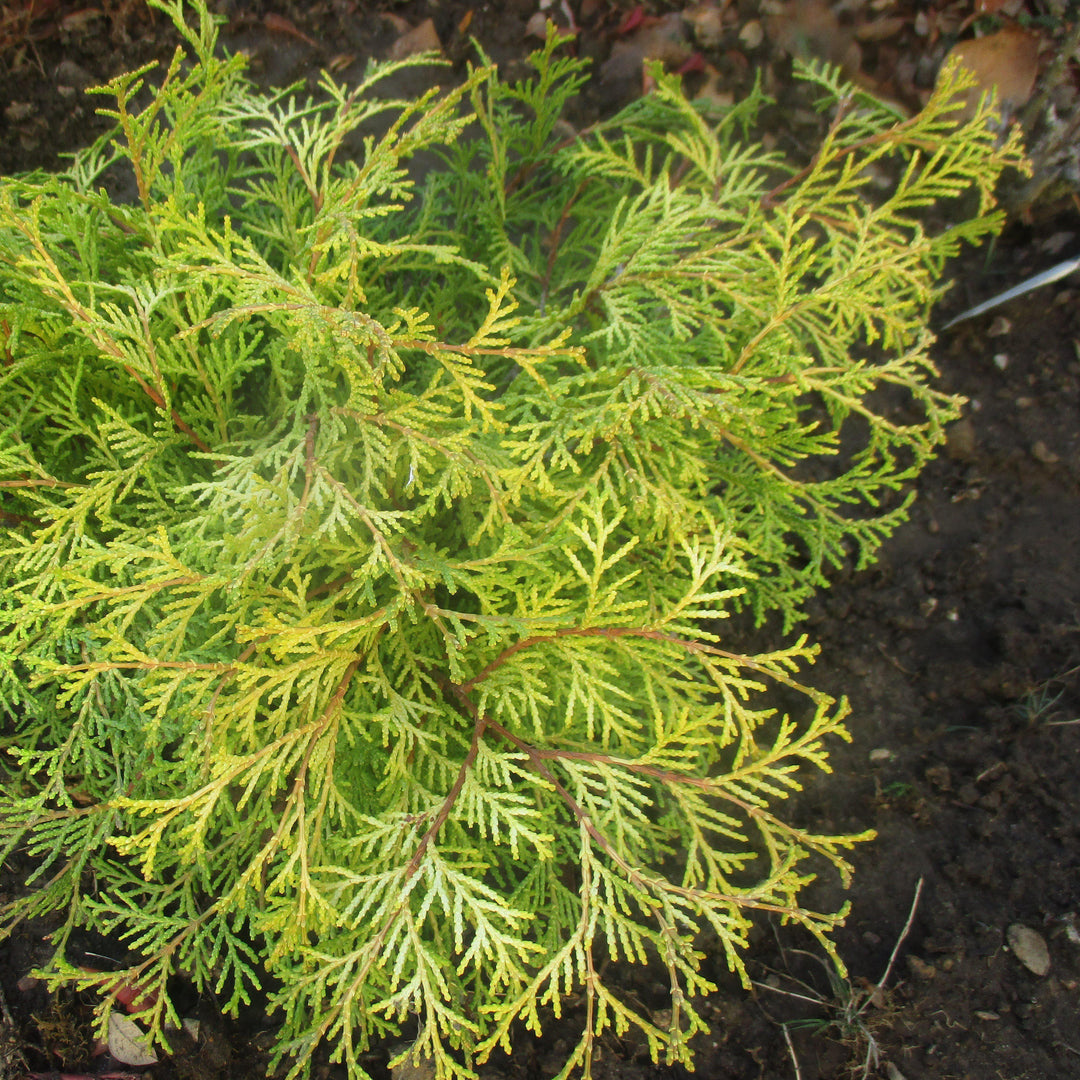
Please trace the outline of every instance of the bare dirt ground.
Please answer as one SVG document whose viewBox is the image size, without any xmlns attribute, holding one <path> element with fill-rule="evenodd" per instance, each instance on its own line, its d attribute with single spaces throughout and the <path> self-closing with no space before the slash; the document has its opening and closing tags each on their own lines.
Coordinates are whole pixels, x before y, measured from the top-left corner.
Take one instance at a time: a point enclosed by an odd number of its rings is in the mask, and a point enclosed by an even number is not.
<svg viewBox="0 0 1080 1080">
<path fill-rule="evenodd" d="M 1080 472 L 1080 290 L 1075 276 L 942 333 L 935 352 L 945 389 L 968 397 L 968 411 L 920 482 L 911 517 L 868 572 L 842 574 L 817 601 L 805 629 L 823 645 L 815 684 L 851 698 L 853 743 L 833 752 L 834 772 L 800 796 L 799 813 L 823 831 L 877 829 L 878 839 L 856 850 L 850 917 L 836 939 L 850 977 L 837 981 L 813 944 L 764 923 L 749 962 L 755 990 L 748 994 L 716 963 L 718 991 L 706 1007 L 713 1031 L 698 1041 L 697 1074 L 714 1080 L 820 1080 L 859 1075 L 911 1080 L 1068 1080 L 1080 1074 Z M 580 107 L 585 116 L 641 91 L 640 38 L 663 23 L 627 21 L 672 13 L 683 19 L 668 61 L 687 68 L 690 89 L 737 96 L 760 68 L 783 100 L 786 51 L 820 47 L 883 93 L 916 108 L 949 42 L 977 30 L 976 10 L 1002 10 L 1041 35 L 1053 32 L 1054 4 L 969 2 L 804 4 L 797 20 L 777 3 L 718 3 L 714 37 L 695 22 L 710 5 L 554 2 L 550 13 L 579 24 L 578 49 L 599 62 Z M 5 3 L 0 20 L 0 172 L 56 166 L 59 153 L 88 141 L 99 128 L 82 88 L 172 51 L 173 39 L 137 0 L 89 6 L 67 0 Z M 471 5 L 457 0 L 373 3 L 233 2 L 217 5 L 230 18 L 225 44 L 249 52 L 255 76 L 280 85 L 331 67 L 345 81 L 428 19 L 447 57 L 461 62 L 472 34 L 511 74 L 536 41 L 526 34 L 538 0 Z M 50 999 L 25 975 L 46 954 L 42 927 L 27 927 L 0 946 L 0 979 L 6 1010 L 0 1033 L 0 1077 L 133 1075 L 137 1071 L 91 1054 L 86 1001 Z M 995 248 L 972 255 L 951 270 L 958 283 L 943 305 L 939 321 L 1080 249 L 1080 207 L 1069 196 L 1043 199 L 1017 215 Z M 262 1075 L 270 1026 L 256 1011 L 236 1022 L 222 1020 L 210 1001 L 190 1003 L 204 1023 L 201 1038 L 140 1076 L 206 1078 Z M 558 1072 L 562 1027 L 553 1023 L 541 1041 L 521 1037 L 513 1057 L 486 1066 L 484 1077 L 530 1080 Z M 602 1049 L 593 1074 L 605 1080 L 681 1076 L 684 1072 L 651 1064 L 642 1046 L 612 1039 Z M 769 137 L 796 139 L 797 119 L 780 109 Z M 622 975 L 647 1003 L 657 994 L 647 971 Z M 388 1047 L 369 1059 L 373 1076 L 387 1075 Z M 839 898 L 822 884 L 822 905 Z"/>
</svg>

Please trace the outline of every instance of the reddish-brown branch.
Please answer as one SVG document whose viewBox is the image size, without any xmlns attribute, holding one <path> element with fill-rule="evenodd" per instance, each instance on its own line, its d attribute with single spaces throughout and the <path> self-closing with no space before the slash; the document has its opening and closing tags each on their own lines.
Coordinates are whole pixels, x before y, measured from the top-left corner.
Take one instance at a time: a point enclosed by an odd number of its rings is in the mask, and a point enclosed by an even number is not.
<svg viewBox="0 0 1080 1080">
<path fill-rule="evenodd" d="M 686 639 L 667 632 L 639 627 L 569 627 L 548 635 L 536 635 L 523 639 L 508 647 L 471 679 L 461 685 L 462 691 L 467 692 L 487 678 L 497 669 L 505 664 L 515 654 L 528 648 L 570 637 L 601 637 L 613 640 L 626 637 L 634 637 L 671 643 L 693 653 L 702 653 L 737 662 L 751 669 L 778 676 L 776 672 L 768 672 L 751 657 L 727 651 L 705 643 Z"/>
<path fill-rule="evenodd" d="M 505 195 L 509 196 L 522 186 L 526 181 L 539 166 L 540 161 L 532 160 L 523 164 L 506 184 L 504 190 Z M 579 132 L 566 137 L 552 147 L 544 161 L 548 160 L 562 149 L 585 138 L 598 125 L 590 124 Z"/>
<path fill-rule="evenodd" d="M 523 639 L 508 647 L 471 679 L 461 685 L 461 690 L 466 693 L 488 677 L 497 669 L 510 660 L 513 655 L 528 648 L 569 637 L 604 637 L 613 639 L 630 636 L 677 642 L 680 640 L 660 631 L 629 627 L 573 627 L 559 630 L 549 635 L 536 635 Z"/>
<path fill-rule="evenodd" d="M 580 182 L 576 189 L 570 197 L 548 239 L 549 250 L 546 267 L 546 271 L 542 287 L 542 295 L 546 297 L 549 289 L 563 231 L 569 218 L 570 212 L 581 194 L 589 183 L 590 177 Z"/>
<path fill-rule="evenodd" d="M 319 418 L 317 414 L 312 414 L 307 417 L 309 424 L 305 439 L 305 480 L 303 492 L 296 511 L 297 517 L 301 519 L 306 510 L 315 468 L 315 452 L 316 438 L 319 427 Z"/>
<path fill-rule="evenodd" d="M 592 819 L 543 761 L 571 755 L 564 752 L 553 753 L 541 750 L 517 736 L 493 720 L 486 719 L 485 727 L 503 738 L 526 755 L 531 769 L 553 788 L 579 823 L 585 828 L 591 838 L 630 880 L 648 889 L 654 884 L 641 870 L 629 864 L 594 823 Z M 665 881 L 664 888 L 671 893 L 690 900 L 720 902 L 747 909 L 766 911 L 791 916 L 792 908 L 783 905 L 732 894 L 706 892 Z"/>
<path fill-rule="evenodd" d="M 209 453 L 210 448 L 181 417 L 174 407 L 170 411 L 171 418 L 176 428 L 180 431 L 202 452 Z M 125 370 L 139 385 L 157 408 L 165 409 L 165 400 L 159 391 L 149 385 L 130 365 L 125 365 Z"/>
<path fill-rule="evenodd" d="M 833 161 L 838 161 L 868 147 L 895 140 L 907 129 L 915 125 L 921 119 L 918 115 L 892 128 L 864 138 L 841 148 L 834 153 Z M 821 159 L 821 150 L 813 156 L 807 166 L 787 179 L 762 197 L 760 205 L 767 211 L 775 206 L 778 199 L 786 190 L 802 181 L 816 169 Z M 836 116 L 833 121 L 826 137 L 826 143 L 837 130 L 841 121 L 851 104 L 850 98 L 844 98 L 839 103 Z"/>
<path fill-rule="evenodd" d="M 419 870 L 424 854 L 447 820 L 460 794 L 469 771 L 474 763 L 479 750 L 480 741 L 489 722 L 477 714 L 474 706 L 464 695 L 458 694 L 459 698 L 476 717 L 469 750 L 460 767 L 454 783 L 439 809 L 434 820 L 422 837 L 405 871 L 405 881 L 409 882 Z"/>
</svg>

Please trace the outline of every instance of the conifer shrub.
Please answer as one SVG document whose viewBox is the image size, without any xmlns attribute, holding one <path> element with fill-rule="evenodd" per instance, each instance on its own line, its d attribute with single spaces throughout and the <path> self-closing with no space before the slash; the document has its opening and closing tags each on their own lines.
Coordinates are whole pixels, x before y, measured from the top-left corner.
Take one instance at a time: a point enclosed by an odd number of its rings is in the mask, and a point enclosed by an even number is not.
<svg viewBox="0 0 1080 1080">
<path fill-rule="evenodd" d="M 842 915 L 802 907 L 799 891 L 823 865 L 847 877 L 851 836 L 824 835 L 781 814 L 805 769 L 824 769 L 847 707 L 801 681 L 816 649 L 802 636 L 755 655 L 724 635 L 724 617 L 743 609 L 788 631 L 832 565 L 866 562 L 906 512 L 905 492 L 960 405 L 934 388 L 925 321 L 943 259 L 997 227 L 991 193 L 1000 170 L 1022 160 L 1016 140 L 996 142 L 983 113 L 957 127 L 949 107 L 960 76 L 947 78 L 922 112 L 906 120 L 824 70 L 805 71 L 831 120 L 816 155 L 794 166 L 750 138 L 762 93 L 713 113 L 688 102 L 672 77 L 612 119 L 575 133 L 559 117 L 584 75 L 553 38 L 534 57 L 535 79 L 509 86 L 486 61 L 454 89 L 403 101 L 379 95 L 383 78 L 416 59 L 376 67 L 352 90 L 325 79 L 318 100 L 252 88 L 239 57 L 220 59 L 206 8 L 158 0 L 186 40 L 144 108 L 134 107 L 149 68 L 104 86 L 116 128 L 55 175 L 32 174 L 0 183 L 0 684 L 5 762 L 0 841 L 36 866 L 24 892 L 3 907 L 4 929 L 50 914 L 56 927 L 50 981 L 99 990 L 103 1020 L 122 986 L 144 989 L 140 1019 L 160 1042 L 178 1019 L 169 991 L 177 974 L 230 1009 L 266 993 L 281 1022 L 276 1060 L 302 1075 L 321 1043 L 360 1078 L 359 1053 L 378 1037 L 405 1031 L 441 1077 L 466 1076 L 522 1027 L 538 1032 L 572 995 L 583 1003 L 583 1031 L 565 1070 L 585 1069 L 598 1037 L 639 1028 L 655 1057 L 688 1062 L 707 952 L 740 975 L 751 920 L 764 914 L 805 929 L 825 946 Z M 81 971 L 64 953 L 76 927 L 116 937 L 137 957 L 124 972 Z M 652 1012 L 621 990 L 610 961 L 659 964 L 670 983 L 670 1009 Z M 948 199 L 959 223 L 935 234 L 920 223 L 926 206 Z"/>
</svg>

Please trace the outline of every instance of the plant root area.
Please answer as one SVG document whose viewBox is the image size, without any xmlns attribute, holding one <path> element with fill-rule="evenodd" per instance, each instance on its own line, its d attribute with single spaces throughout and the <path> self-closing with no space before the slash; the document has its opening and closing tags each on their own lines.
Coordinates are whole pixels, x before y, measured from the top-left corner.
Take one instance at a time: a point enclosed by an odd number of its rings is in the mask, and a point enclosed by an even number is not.
<svg viewBox="0 0 1080 1080">
<path fill-rule="evenodd" d="M 816 943 L 762 922 L 747 961 L 754 987 L 743 990 L 714 951 L 704 961 L 719 990 L 702 1007 L 712 1031 L 695 1042 L 696 1075 L 711 1080 L 815 1080 L 859 1076 L 906 1080 L 1071 1080 L 1080 1074 L 1080 450 L 1080 289 L 1075 275 L 941 333 L 935 351 L 944 389 L 970 399 L 941 454 L 922 476 L 909 522 L 886 544 L 872 569 L 839 572 L 831 588 L 819 594 L 803 627 L 823 648 L 810 682 L 851 701 L 852 744 L 833 747 L 833 775 L 812 778 L 795 803 L 798 819 L 822 832 L 877 830 L 877 838 L 854 851 L 855 877 L 847 894 L 826 880 L 809 887 L 806 902 L 831 909 L 847 898 L 852 909 L 835 942 L 849 974 L 839 979 Z M 136 0 L 112 0 L 97 7 L 61 0 L 4 4 L 0 28 L 0 171 L 57 166 L 58 156 L 96 135 L 93 102 L 81 90 L 173 50 L 173 36 Z M 177 1036 L 171 1055 L 148 1067 L 125 1066 L 93 1043 L 90 1000 L 52 995 L 28 973 L 50 955 L 46 924 L 22 926 L 0 946 L 0 1080 L 44 1076 L 212 1079 L 264 1076 L 274 1025 L 256 1006 L 236 1021 L 221 1017 L 211 1000 L 177 1000 L 200 1028 Z M 278 83 L 310 78 L 327 65 L 346 80 L 427 20 L 446 56 L 460 64 L 473 34 L 512 77 L 537 40 L 526 33 L 539 2 L 265 3 L 226 0 L 216 5 L 230 20 L 226 44 L 249 52 L 255 77 Z M 960 260 L 936 324 L 1066 257 L 1080 254 L 1080 215 L 1073 197 L 1017 217 L 996 245 Z M 780 4 L 716 3 L 724 12 L 718 38 L 706 38 L 690 18 L 685 42 L 737 96 L 757 64 L 783 89 L 782 34 L 768 20 Z M 888 9 L 893 39 L 852 32 L 862 51 L 853 62 L 904 98 L 903 74 L 927 60 L 934 34 L 917 32 L 918 8 L 960 25 L 976 3 L 829 4 L 802 8 L 844 13 L 841 29 Z M 578 48 L 606 66 L 583 94 L 584 114 L 614 108 L 639 88 L 640 58 L 606 63 L 644 32 L 633 3 L 573 3 L 543 6 L 579 20 Z M 481 1067 L 483 1080 L 537 1080 L 557 1073 L 585 1015 L 572 1001 L 539 1039 L 522 1032 L 512 1054 Z M 592 1066 L 596 1080 L 637 1080 L 688 1075 L 685 1068 L 652 1063 L 643 1045 L 607 1034 Z M 664 1009 L 666 989 L 650 969 L 609 970 L 604 976 L 647 1008 Z M 124 959 L 124 945 L 80 938 L 71 962 L 101 968 Z M 427 1074 L 388 1066 L 399 1046 L 375 1047 L 364 1063 L 374 1077 L 420 1080 Z M 27 868 L 14 859 L 0 876 L 0 901 L 22 886 Z M 696 12 L 710 5 L 654 4 L 639 8 L 645 17 Z M 771 138 L 789 137 L 801 118 L 778 110 Z"/>
</svg>

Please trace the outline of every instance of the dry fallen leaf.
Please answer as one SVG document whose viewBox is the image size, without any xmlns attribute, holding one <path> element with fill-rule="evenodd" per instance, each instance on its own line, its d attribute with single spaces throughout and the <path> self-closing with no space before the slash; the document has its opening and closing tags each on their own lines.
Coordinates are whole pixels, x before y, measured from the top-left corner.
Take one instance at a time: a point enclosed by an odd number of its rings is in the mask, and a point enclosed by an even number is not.
<svg viewBox="0 0 1080 1080">
<path fill-rule="evenodd" d="M 396 1064 L 392 1064 L 391 1070 L 391 1080 L 433 1080 L 435 1073 L 435 1065 L 432 1058 L 424 1056 L 415 1061 L 410 1053 L 403 1058 L 397 1059 Z"/>
<path fill-rule="evenodd" d="M 904 30 L 908 23 L 907 17 L 899 16 L 886 16 L 862 24 L 856 29 L 855 33 L 858 40 L 864 42 L 877 42 L 889 39 Z"/>
<path fill-rule="evenodd" d="M 1046 942 L 1039 933 L 1021 924 L 1015 923 L 1008 927 L 1006 937 L 1009 946 L 1018 960 L 1034 975 L 1041 978 L 1048 973 L 1050 966 L 1050 958 Z"/>
<path fill-rule="evenodd" d="M 431 51 L 441 51 L 441 43 L 431 18 L 427 18 L 420 24 L 397 39 L 390 48 L 390 58 L 396 60 L 420 53 Z"/>
<path fill-rule="evenodd" d="M 143 986 L 121 978 L 120 982 L 107 985 L 103 987 L 104 992 L 113 993 L 117 1003 L 128 1013 L 134 1013 L 151 1007 L 156 1003 L 158 994 L 156 989 Z M 99 970 L 88 966 L 81 966 L 81 971 L 93 974 L 100 974 Z"/>
<path fill-rule="evenodd" d="M 790 55 L 800 58 L 826 60 L 840 66 L 850 79 L 859 71 L 861 64 L 861 50 L 850 27 L 841 25 L 829 3 L 824 0 L 790 0 L 779 13 L 768 15 L 764 20 L 765 31 L 772 42 Z"/>
<path fill-rule="evenodd" d="M 731 107 L 735 101 L 735 95 L 733 91 L 724 85 L 723 79 L 719 71 L 711 65 L 705 64 L 704 68 L 705 80 L 695 95 L 695 100 L 703 100 L 711 102 L 719 107 Z"/>
<path fill-rule="evenodd" d="M 411 24 L 404 18 L 398 15 L 390 13 L 381 13 L 382 20 L 391 24 L 398 35 L 404 35 L 409 33 L 411 29 Z"/>
<path fill-rule="evenodd" d="M 610 57 L 601 67 L 601 80 L 606 83 L 616 83 L 626 80 L 636 81 L 640 78 L 643 62 L 647 60 L 659 61 L 669 66 L 677 66 L 683 63 L 693 51 L 687 39 L 686 28 L 681 13 L 673 12 L 641 26 L 627 40 L 616 42 L 612 48 Z"/>
<path fill-rule="evenodd" d="M 88 7 L 70 13 L 61 18 L 59 25 L 64 32 L 78 35 L 86 33 L 89 25 L 97 18 L 103 15 L 101 9 L 94 7 Z"/>
<path fill-rule="evenodd" d="M 356 55 L 349 53 L 342 53 L 334 56 L 327 65 L 327 70 L 332 73 L 336 73 L 350 66 L 356 59 Z"/>
<path fill-rule="evenodd" d="M 548 23 L 552 21 L 543 11 L 537 11 L 531 16 L 526 25 L 526 36 L 530 36 L 545 40 L 547 35 L 547 31 Z"/>
<path fill-rule="evenodd" d="M 317 49 L 317 44 L 313 39 L 303 32 L 288 18 L 272 11 L 263 16 L 264 25 L 268 31 L 284 34 L 295 38 Z"/>
<path fill-rule="evenodd" d="M 146 1035 L 139 1026 L 130 1018 L 114 1012 L 109 1016 L 108 1037 L 108 1049 L 111 1056 L 122 1063 L 134 1066 L 154 1065 L 158 1059 L 151 1047 Z"/>
<path fill-rule="evenodd" d="M 987 92 L 994 92 L 999 106 L 1011 114 L 1030 99 L 1038 72 L 1039 38 L 1017 27 L 1008 27 L 989 35 L 960 42 L 950 51 L 946 60 L 955 59 L 975 77 L 977 85 L 965 92 L 963 111 L 965 117 L 973 116 L 980 100 Z"/>
</svg>

